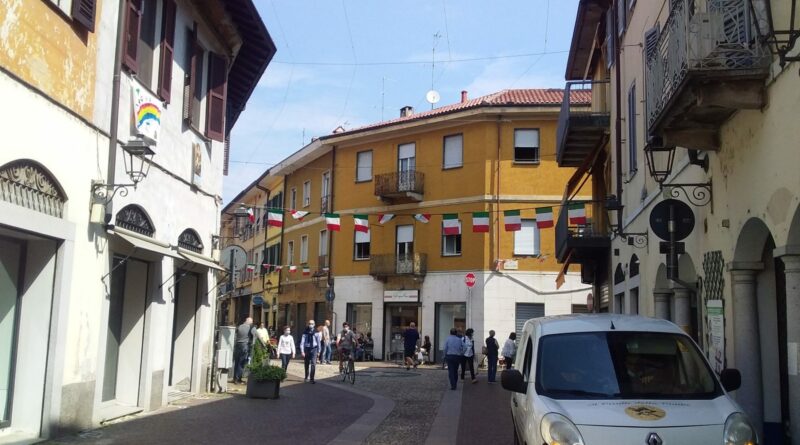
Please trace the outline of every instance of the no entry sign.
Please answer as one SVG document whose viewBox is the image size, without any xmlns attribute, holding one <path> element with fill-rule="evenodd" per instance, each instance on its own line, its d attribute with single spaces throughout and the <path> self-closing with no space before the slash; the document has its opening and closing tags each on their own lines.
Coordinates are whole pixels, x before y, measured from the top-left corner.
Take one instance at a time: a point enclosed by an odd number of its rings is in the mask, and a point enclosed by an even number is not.
<svg viewBox="0 0 800 445">
<path fill-rule="evenodd" d="M 470 272 L 465 275 L 465 283 L 468 288 L 472 288 L 475 284 L 476 280 L 476 278 L 474 274 Z"/>
</svg>

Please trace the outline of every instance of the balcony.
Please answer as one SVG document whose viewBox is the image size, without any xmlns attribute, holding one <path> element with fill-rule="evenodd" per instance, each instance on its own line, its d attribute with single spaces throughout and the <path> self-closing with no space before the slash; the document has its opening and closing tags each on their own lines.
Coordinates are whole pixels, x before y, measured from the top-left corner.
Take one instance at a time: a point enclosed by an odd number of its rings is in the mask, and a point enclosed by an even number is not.
<svg viewBox="0 0 800 445">
<path fill-rule="evenodd" d="M 717 0 L 713 2 L 700 2 L 693 0 L 677 0 L 660 35 L 645 44 L 646 60 L 646 124 L 650 135 L 663 137 L 665 145 L 715 151 L 719 149 L 718 128 L 736 111 L 742 109 L 761 109 L 765 103 L 764 84 L 770 61 L 769 51 L 761 43 L 757 34 L 748 0 Z"/>
<path fill-rule="evenodd" d="M 410 170 L 377 175 L 375 177 L 375 195 L 382 199 L 391 201 L 400 199 L 415 202 L 419 202 L 423 200 L 424 190 L 424 174 L 415 170 Z"/>
<path fill-rule="evenodd" d="M 321 196 L 320 211 L 320 213 L 324 214 L 325 213 L 331 213 L 332 211 L 331 200 L 331 196 L 329 195 L 324 195 L 326 196 Z"/>
<path fill-rule="evenodd" d="M 427 255 L 423 253 L 414 253 L 412 254 L 398 256 L 393 254 L 385 255 L 372 255 L 370 259 L 370 275 L 377 279 L 384 279 L 391 276 L 398 276 L 409 275 L 421 277 L 425 276 L 427 272 Z"/>
<path fill-rule="evenodd" d="M 570 263 L 576 263 L 605 262 L 611 243 L 608 233 L 598 230 L 591 222 L 584 225 L 569 225 L 568 212 L 565 205 L 560 212 L 555 230 L 556 242 L 556 254 L 558 262 L 563 263 L 569 258 Z"/>
<path fill-rule="evenodd" d="M 577 81 L 567 82 L 559 118 L 557 138 L 557 162 L 560 167 L 578 167 L 584 162 L 586 157 L 603 143 L 610 131 L 610 113 L 608 97 L 609 81 Z M 592 97 L 591 107 L 587 107 L 587 95 Z"/>
</svg>

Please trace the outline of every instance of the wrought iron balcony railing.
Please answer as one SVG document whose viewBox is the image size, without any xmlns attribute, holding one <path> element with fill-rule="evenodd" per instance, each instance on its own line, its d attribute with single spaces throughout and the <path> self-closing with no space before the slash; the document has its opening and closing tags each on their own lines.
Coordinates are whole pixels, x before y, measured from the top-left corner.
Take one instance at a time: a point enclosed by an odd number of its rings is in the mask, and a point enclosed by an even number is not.
<svg viewBox="0 0 800 445">
<path fill-rule="evenodd" d="M 385 255 L 372 255 L 370 259 L 370 275 L 377 277 L 382 277 L 404 275 L 424 276 L 427 272 L 427 255 L 423 253 L 412 253 L 414 254 L 400 255 L 391 254 Z"/>
<path fill-rule="evenodd" d="M 609 81 L 605 80 L 575 81 L 567 82 L 564 93 L 559 118 L 557 137 L 557 159 L 559 166 L 576 166 L 581 164 L 586 156 L 597 146 L 601 139 L 610 129 L 610 112 L 608 96 L 609 90 Z M 591 106 L 585 102 L 588 96 L 591 96 Z"/>
<path fill-rule="evenodd" d="M 329 213 L 332 211 L 331 200 L 331 196 L 329 195 L 324 195 L 326 196 L 321 196 L 320 209 L 320 213 Z"/>
<path fill-rule="evenodd" d="M 415 170 L 408 170 L 377 175 L 375 177 L 375 195 L 384 198 L 416 198 L 420 199 L 424 193 L 424 174 Z"/>
<path fill-rule="evenodd" d="M 599 255 L 604 255 L 603 249 L 610 248 L 610 236 L 608 232 L 600 229 L 597 225 L 590 221 L 585 224 L 570 224 L 569 221 L 567 208 L 565 205 L 559 214 L 555 229 L 556 247 L 556 254 L 559 262 L 563 262 L 571 252 L 571 261 L 575 263 L 580 263 L 585 259 L 593 259 Z"/>
</svg>

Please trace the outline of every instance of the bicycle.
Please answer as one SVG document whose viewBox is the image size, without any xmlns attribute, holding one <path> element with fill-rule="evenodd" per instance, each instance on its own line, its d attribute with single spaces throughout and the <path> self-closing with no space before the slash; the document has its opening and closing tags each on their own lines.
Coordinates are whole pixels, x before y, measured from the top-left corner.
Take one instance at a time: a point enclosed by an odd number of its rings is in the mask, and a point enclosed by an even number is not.
<svg viewBox="0 0 800 445">
<path fill-rule="evenodd" d="M 342 381 L 345 382 L 349 379 L 351 384 L 354 384 L 355 380 L 355 368 L 354 361 L 352 353 L 348 353 L 343 367 L 342 374 Z"/>
</svg>

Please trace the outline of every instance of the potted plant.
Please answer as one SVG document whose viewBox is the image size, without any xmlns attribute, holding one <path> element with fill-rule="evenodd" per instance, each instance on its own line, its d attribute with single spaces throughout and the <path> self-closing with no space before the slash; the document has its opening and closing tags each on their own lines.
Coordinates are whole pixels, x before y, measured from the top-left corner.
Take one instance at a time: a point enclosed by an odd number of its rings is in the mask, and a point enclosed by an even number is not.
<svg viewBox="0 0 800 445">
<path fill-rule="evenodd" d="M 262 398 L 275 399 L 279 398 L 280 383 L 288 377 L 284 369 L 278 366 L 271 366 L 269 363 L 267 347 L 266 347 L 257 342 L 254 346 L 253 355 L 250 366 L 248 365 L 249 374 L 247 382 L 246 396 L 253 398 Z"/>
</svg>

